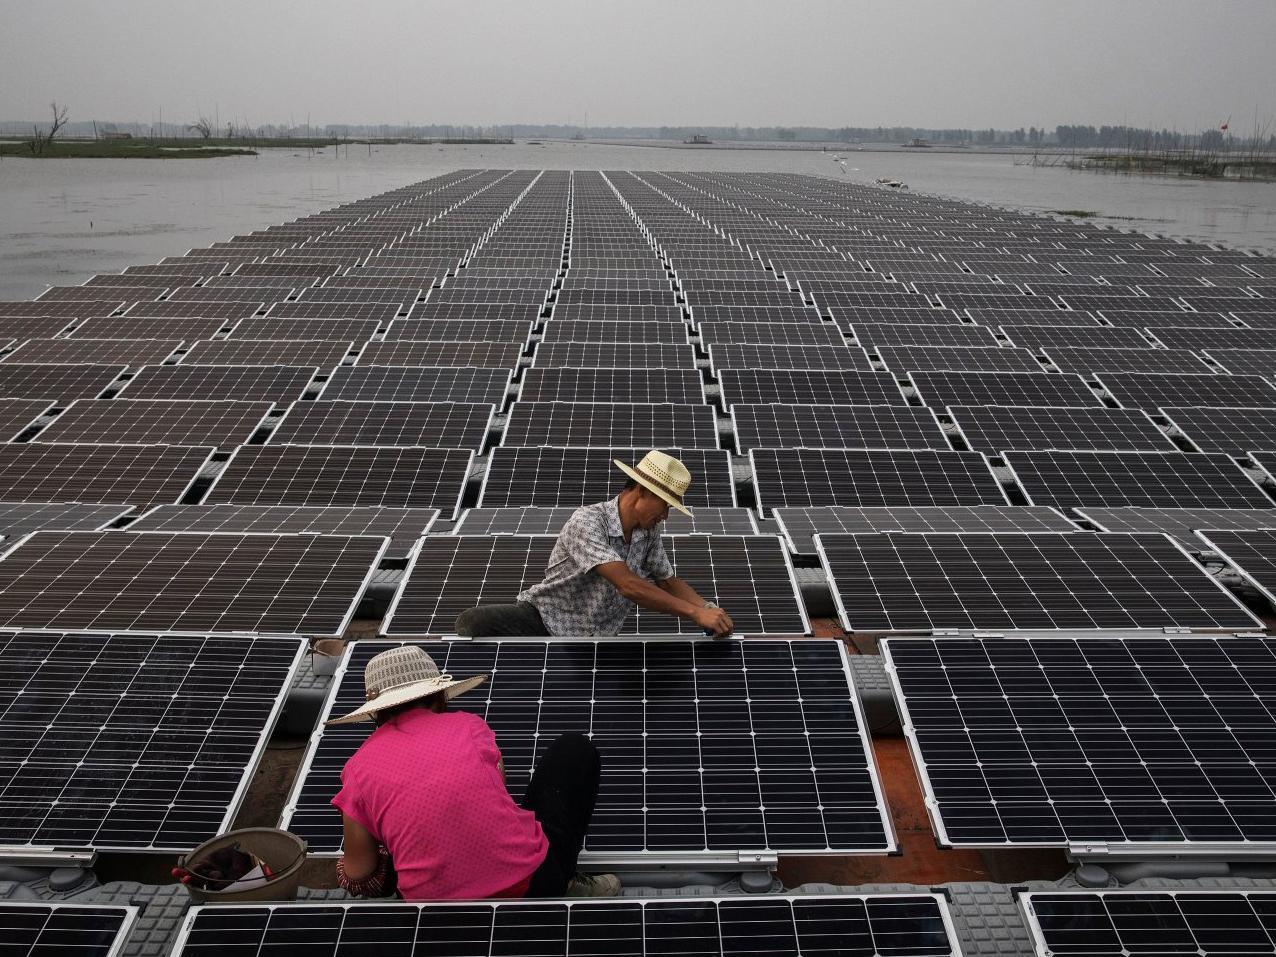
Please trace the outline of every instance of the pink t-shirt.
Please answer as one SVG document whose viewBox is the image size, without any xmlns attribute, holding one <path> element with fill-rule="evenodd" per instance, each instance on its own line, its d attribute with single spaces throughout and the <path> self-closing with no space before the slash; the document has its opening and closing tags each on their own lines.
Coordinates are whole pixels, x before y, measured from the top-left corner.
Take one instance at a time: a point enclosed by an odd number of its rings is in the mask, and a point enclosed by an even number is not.
<svg viewBox="0 0 1276 957">
<path fill-rule="evenodd" d="M 493 732 L 480 717 L 464 712 L 435 713 L 423 708 L 409 710 L 376 729 L 346 763 L 342 772 L 342 788 L 331 803 L 360 823 L 389 851 L 398 879 L 398 890 L 405 900 L 472 899 L 492 897 L 528 878 L 545 858 L 549 844 L 533 813 L 518 807 L 508 793 L 498 767 L 500 755 Z"/>
</svg>

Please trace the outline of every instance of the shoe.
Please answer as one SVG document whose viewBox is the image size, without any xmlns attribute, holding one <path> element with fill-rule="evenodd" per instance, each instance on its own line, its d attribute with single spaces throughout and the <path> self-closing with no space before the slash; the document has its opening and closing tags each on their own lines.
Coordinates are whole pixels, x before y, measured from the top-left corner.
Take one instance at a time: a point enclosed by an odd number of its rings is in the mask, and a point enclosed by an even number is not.
<svg viewBox="0 0 1276 957">
<path fill-rule="evenodd" d="M 619 895 L 621 890 L 621 882 L 615 874 L 587 874 L 579 873 L 568 885 L 566 892 L 566 897 L 615 897 Z"/>
</svg>

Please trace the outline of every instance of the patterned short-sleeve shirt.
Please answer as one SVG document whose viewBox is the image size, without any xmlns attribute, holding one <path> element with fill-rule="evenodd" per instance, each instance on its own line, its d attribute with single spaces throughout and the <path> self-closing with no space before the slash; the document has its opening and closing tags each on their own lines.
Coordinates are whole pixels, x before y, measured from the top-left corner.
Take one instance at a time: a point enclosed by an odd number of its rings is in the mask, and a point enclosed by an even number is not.
<svg viewBox="0 0 1276 957">
<path fill-rule="evenodd" d="M 661 582 L 675 573 L 663 546 L 659 525 L 653 530 L 634 529 L 627 544 L 624 539 L 617 498 L 577 509 L 562 528 L 550 556 L 544 580 L 518 594 L 518 601 L 531 603 L 537 608 L 549 633 L 554 636 L 608 636 L 618 634 L 634 605 L 594 569 L 601 564 L 622 560 L 639 577 Z"/>
</svg>

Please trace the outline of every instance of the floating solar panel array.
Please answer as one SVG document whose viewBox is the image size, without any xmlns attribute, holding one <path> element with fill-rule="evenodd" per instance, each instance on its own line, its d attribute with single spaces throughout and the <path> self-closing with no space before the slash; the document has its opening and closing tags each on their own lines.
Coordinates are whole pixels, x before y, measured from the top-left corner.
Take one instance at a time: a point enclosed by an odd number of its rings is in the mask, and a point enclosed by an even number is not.
<svg viewBox="0 0 1276 957">
<path fill-rule="evenodd" d="M 1116 654 L 1104 633 L 1252 630 L 1262 625 L 1192 554 L 1276 597 L 1276 290 L 1269 258 L 852 183 L 773 173 L 654 173 L 465 169 L 0 309 L 0 627 L 150 636 L 177 658 L 196 654 L 173 634 L 247 636 L 292 649 L 295 635 L 341 635 L 386 554 L 405 560 L 385 633 L 418 639 L 450 632 L 458 612 L 480 601 L 507 601 L 542 576 L 554 536 L 574 508 L 613 496 L 624 482 L 613 461 L 634 463 L 655 446 L 682 458 L 693 518 L 672 517 L 664 531 L 678 572 L 755 636 L 791 636 L 811 630 L 794 566 L 819 566 L 850 632 L 1051 634 L 1020 670 L 1033 701 L 1042 699 L 1041 675 L 1107 668 Z M 578 664 L 591 655 L 613 698 L 597 695 L 599 677 L 574 707 L 492 719 L 517 781 L 543 740 L 536 733 L 596 726 L 615 775 L 606 783 L 590 854 L 667 855 L 688 863 L 725 850 L 887 850 L 892 842 L 844 666 L 823 642 L 430 645 L 457 670 L 496 669 L 498 677 L 470 706 L 485 709 L 501 695 L 505 647 Z M 1255 822 L 1270 812 L 1213 725 L 1189 740 L 1170 766 L 1143 771 L 1154 783 L 1185 768 L 1182 800 L 1159 803 L 1127 750 L 1098 748 L 1097 739 L 1055 725 L 1037 734 L 1016 701 L 973 712 L 964 726 L 960 698 L 984 693 L 979 676 L 942 695 L 916 758 L 945 788 L 944 833 L 994 842 L 1189 846 L 1264 838 Z M 217 797 L 191 819 L 167 770 L 145 779 L 104 743 L 83 759 L 148 810 L 122 841 L 111 810 L 76 812 L 44 790 L 0 793 L 11 821 L 68 835 L 63 844 L 180 847 L 227 808 L 226 783 L 252 767 L 241 727 L 206 747 Z M 871 901 L 808 919 L 783 900 L 774 914 L 731 916 L 707 900 L 653 921 L 658 902 L 608 905 L 647 939 L 712 922 L 711 950 L 760 920 L 778 952 L 816 952 L 831 932 L 818 920 L 871 924 L 877 953 L 912 953 L 884 946 Z M 326 733 L 300 783 L 295 823 L 334 851 L 333 775 L 362 732 Z M 563 940 L 593 942 L 560 904 L 554 912 L 487 905 L 454 922 L 511 927 L 566 925 Z M 1023 752 L 991 755 L 978 781 L 968 758 L 998 735 L 1023 739 L 1028 756 L 1067 765 L 992 779 L 986 768 Z M 250 949 L 333 908 L 255 910 L 240 943 Z M 1072 727 L 1116 707 L 1081 678 L 1059 693 Z M 1190 656 L 1223 646 L 1210 638 L 1177 635 L 1145 648 L 1181 648 L 1186 665 L 1226 685 L 1228 670 Z M 1230 685 L 1200 686 L 1222 719 L 1253 733 Z M 647 673 L 648 705 L 633 702 L 630 671 L 655 647 L 669 648 L 668 665 Z M 687 622 L 643 612 L 625 630 L 643 636 L 695 634 Z M 1208 795 L 1193 770 L 1198 754 L 1231 764 L 1217 772 L 1234 793 Z M 1051 802 L 1097 749 L 1084 799 Z M 333 704 L 357 697 L 358 674 L 371 649 L 356 649 Z M 1156 676 L 1184 696 L 1172 720 L 1207 712 L 1177 676 Z M 85 728 L 14 731 L 15 740 L 91 739 Z M 690 681 L 701 695 L 692 710 L 651 705 Z M 1144 698 L 1129 707 L 1154 725 L 1130 740 L 1157 745 L 1164 728 Z M 756 737 L 729 722 L 749 717 L 754 680 L 770 715 L 754 714 Z M 732 669 L 702 663 L 701 654 L 745 655 Z M 507 667 L 514 687 L 541 675 L 519 662 Z M 374 922 L 333 947 L 391 932 Z M 1133 672 L 1178 667 L 1167 650 Z M 905 697 L 915 726 L 933 713 Z M 430 907 L 395 917 L 425 926 Z"/>
</svg>

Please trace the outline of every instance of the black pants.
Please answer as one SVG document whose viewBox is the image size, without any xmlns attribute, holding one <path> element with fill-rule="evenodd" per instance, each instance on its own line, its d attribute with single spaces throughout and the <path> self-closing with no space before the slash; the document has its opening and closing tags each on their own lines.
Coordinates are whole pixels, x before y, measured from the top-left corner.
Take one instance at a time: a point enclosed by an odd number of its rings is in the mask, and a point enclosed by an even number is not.
<svg viewBox="0 0 1276 957">
<path fill-rule="evenodd" d="M 457 635 L 469 637 L 549 637 L 549 633 L 536 607 L 526 601 L 512 604 L 483 605 L 472 608 L 460 614 L 456 620 L 455 627 Z"/>
<path fill-rule="evenodd" d="M 569 731 L 550 744 L 538 762 L 521 805 L 534 813 L 547 837 L 549 846 L 546 858 L 531 877 L 527 897 L 562 897 L 577 871 L 577 861 L 593 812 L 600 784 L 601 756 L 591 741 L 583 734 Z"/>
</svg>

